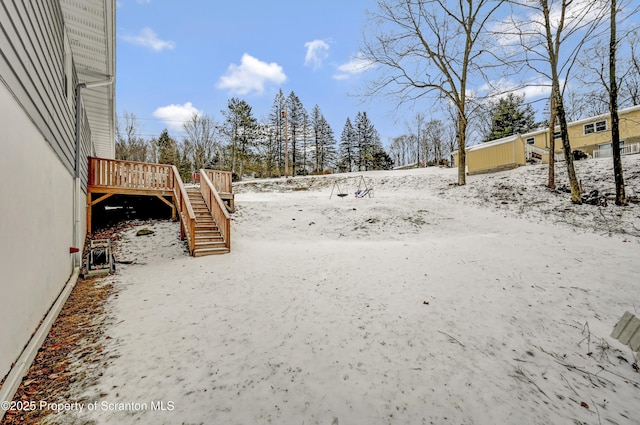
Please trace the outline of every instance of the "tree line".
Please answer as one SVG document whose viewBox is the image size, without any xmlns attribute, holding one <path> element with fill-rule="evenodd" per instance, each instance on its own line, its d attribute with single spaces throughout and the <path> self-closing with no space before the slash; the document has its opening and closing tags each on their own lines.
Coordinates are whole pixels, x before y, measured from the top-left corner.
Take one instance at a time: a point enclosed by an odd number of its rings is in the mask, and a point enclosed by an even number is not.
<svg viewBox="0 0 640 425">
<path fill-rule="evenodd" d="M 140 136 L 140 124 L 135 114 L 125 113 L 118 117 L 116 125 L 116 159 L 176 165 L 184 181 L 191 181 L 194 172 L 202 168 L 207 168 L 231 171 L 235 179 L 242 179 L 243 175 L 250 174 L 260 177 L 290 176 L 392 168 L 393 162 L 382 146 L 379 134 L 365 112 L 358 112 L 353 123 L 348 116 L 339 143 L 335 137 L 334 132 L 317 104 L 309 113 L 293 90 L 287 97 L 279 89 L 267 118 L 260 121 L 255 117 L 251 106 L 244 100 L 235 97 L 228 100 L 226 108 L 222 112 L 222 121 L 203 114 L 195 114 L 182 125 L 183 138 L 179 141 L 172 137 L 166 128 L 159 136 L 147 140 Z"/>
</svg>

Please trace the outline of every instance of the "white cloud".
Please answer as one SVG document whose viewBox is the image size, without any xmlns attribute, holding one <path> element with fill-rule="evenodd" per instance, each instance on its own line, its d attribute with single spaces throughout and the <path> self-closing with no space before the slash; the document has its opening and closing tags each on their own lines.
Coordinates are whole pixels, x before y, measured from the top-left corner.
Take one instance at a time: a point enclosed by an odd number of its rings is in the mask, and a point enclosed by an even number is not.
<svg viewBox="0 0 640 425">
<path fill-rule="evenodd" d="M 359 74 L 373 68 L 375 64 L 369 60 L 365 59 L 363 53 L 359 53 L 350 60 L 350 61 L 337 67 L 339 72 L 332 77 L 337 80 L 342 80 L 350 78 L 351 76 Z"/>
<path fill-rule="evenodd" d="M 194 107 L 191 102 L 188 102 L 183 105 L 175 104 L 157 108 L 153 113 L 153 116 L 160 119 L 170 128 L 181 132 L 183 123 L 191 118 L 195 114 L 201 115 L 204 113 Z"/>
<path fill-rule="evenodd" d="M 304 65 L 307 66 L 311 66 L 315 70 L 321 67 L 323 60 L 329 56 L 328 51 L 330 47 L 325 41 L 321 40 L 313 40 L 305 43 L 305 47 L 307 50 Z"/>
<path fill-rule="evenodd" d="M 537 1 L 529 1 L 527 7 L 516 8 L 517 13 L 506 16 L 503 20 L 491 25 L 492 42 L 501 46 L 518 47 L 522 44 L 543 52 L 546 41 L 545 21 L 542 9 Z M 599 3 L 592 0 L 575 0 L 568 3 L 563 15 L 562 2 L 550 2 L 549 19 L 552 33 L 556 34 L 559 26 L 562 22 L 564 39 L 575 38 L 581 39 L 590 26 L 599 22 L 605 15 L 606 9 L 599 7 Z M 564 44 L 570 44 L 566 40 Z"/>
<path fill-rule="evenodd" d="M 514 93 L 518 95 L 524 95 L 525 99 L 529 100 L 544 97 L 550 96 L 551 90 L 551 82 L 541 78 L 538 78 L 519 84 L 514 81 L 505 79 L 495 81 L 482 85 L 479 89 L 479 93 L 484 97 L 497 99 L 506 95 L 506 93 Z"/>
<path fill-rule="evenodd" d="M 236 94 L 243 95 L 253 92 L 260 94 L 264 92 L 266 84 L 270 83 L 277 84 L 283 84 L 287 79 L 282 67 L 275 62 L 267 63 L 255 58 L 246 53 L 242 56 L 240 65 L 230 64 L 225 75 L 221 76 L 216 86 L 220 89 L 227 89 Z"/>
<path fill-rule="evenodd" d="M 158 38 L 156 33 L 150 28 L 146 27 L 141 30 L 138 35 L 125 35 L 121 37 L 123 40 L 132 44 L 138 45 L 149 48 L 155 51 L 159 52 L 166 49 L 171 50 L 175 48 L 175 43 L 172 41 L 168 41 L 162 40 Z"/>
</svg>

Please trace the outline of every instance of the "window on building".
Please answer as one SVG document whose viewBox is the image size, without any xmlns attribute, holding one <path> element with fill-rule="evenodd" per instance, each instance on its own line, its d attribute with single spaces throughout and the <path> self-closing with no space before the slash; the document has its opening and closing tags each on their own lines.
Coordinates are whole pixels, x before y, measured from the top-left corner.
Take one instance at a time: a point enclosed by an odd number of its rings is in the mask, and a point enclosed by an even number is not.
<svg viewBox="0 0 640 425">
<path fill-rule="evenodd" d="M 533 137 L 531 137 L 526 139 L 526 143 L 529 145 L 533 145 L 535 142 L 535 138 Z"/>
<path fill-rule="evenodd" d="M 591 134 L 599 132 L 602 132 L 607 130 L 607 124 L 606 120 L 601 120 L 603 121 L 598 121 L 594 123 L 585 124 L 584 127 L 584 134 Z"/>
<path fill-rule="evenodd" d="M 554 137 L 553 135 L 554 140 L 561 139 L 561 132 L 554 132 Z"/>
</svg>

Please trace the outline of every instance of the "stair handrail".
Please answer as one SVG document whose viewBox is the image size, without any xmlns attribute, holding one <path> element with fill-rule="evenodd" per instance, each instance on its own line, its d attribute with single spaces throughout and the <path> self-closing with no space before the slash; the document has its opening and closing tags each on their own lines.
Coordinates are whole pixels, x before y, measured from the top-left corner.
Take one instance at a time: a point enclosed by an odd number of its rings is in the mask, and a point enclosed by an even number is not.
<svg viewBox="0 0 640 425">
<path fill-rule="evenodd" d="M 231 219 L 224 203 L 219 195 L 206 170 L 202 169 L 200 170 L 201 182 L 200 187 L 201 193 L 208 207 L 211 212 L 225 243 L 225 248 L 230 249 L 231 245 L 230 224 Z"/>
<path fill-rule="evenodd" d="M 223 171 L 206 169 L 204 171 L 210 179 L 216 189 L 220 193 L 233 193 L 232 186 L 232 173 L 227 171 Z"/>
<path fill-rule="evenodd" d="M 173 175 L 173 184 L 174 196 L 179 210 L 178 213 L 181 223 L 181 239 L 184 239 L 185 233 L 188 241 L 190 255 L 192 255 L 195 248 L 195 232 L 196 216 L 177 168 L 174 164 L 172 167 Z"/>
<path fill-rule="evenodd" d="M 540 158 L 541 156 L 549 154 L 549 153 L 548 149 L 541 148 L 534 145 L 527 144 L 525 145 L 526 149 L 526 155 L 527 159 L 531 159 L 532 158 L 534 153 L 540 155 Z"/>
</svg>

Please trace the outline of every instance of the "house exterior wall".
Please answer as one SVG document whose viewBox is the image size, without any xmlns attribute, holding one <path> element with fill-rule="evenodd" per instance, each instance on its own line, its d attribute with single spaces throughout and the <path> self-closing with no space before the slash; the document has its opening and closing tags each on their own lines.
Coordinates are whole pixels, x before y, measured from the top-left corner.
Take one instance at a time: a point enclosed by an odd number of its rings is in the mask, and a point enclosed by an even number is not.
<svg viewBox="0 0 640 425">
<path fill-rule="evenodd" d="M 5 376 L 68 279 L 72 271 L 72 258 L 68 251 L 73 243 L 73 176 L 39 130 L 20 106 L 4 84 L 0 84 L 0 127 L 2 134 L 0 161 L 0 196 L 3 200 L 0 204 L 0 232 L 2 236 L 0 244 L 0 268 L 2 272 L 0 310 L 0 377 Z"/>
<path fill-rule="evenodd" d="M 46 1 L 0 1 L 0 198 L 0 268 L 2 275 L 0 282 L 0 365 L 0 379 L 7 374 L 73 272 L 73 258 L 68 249 L 74 245 L 74 234 L 81 249 L 87 228 L 85 208 L 88 155 L 96 155 L 91 133 L 93 124 L 87 115 L 82 115 L 80 146 L 80 180 L 75 180 L 76 143 L 75 130 L 75 87 L 78 82 L 63 11 L 58 0 Z M 111 0 L 104 0 L 104 4 L 112 4 Z"/>
<path fill-rule="evenodd" d="M 6 1 L 0 5 L 0 26 L 4 30 L 0 32 L 0 76 L 48 143 L 66 168 L 72 173 L 74 166 L 74 111 L 75 107 L 72 90 L 68 96 L 65 86 L 74 82 L 69 81 L 73 76 L 65 74 L 64 19 L 60 8 L 56 1 L 38 2 L 22 2 Z"/>
<path fill-rule="evenodd" d="M 467 174 L 474 174 L 497 171 L 516 167 L 525 164 L 526 156 L 526 145 L 532 141 L 532 145 L 541 149 L 548 149 L 550 137 L 548 129 L 543 129 L 521 135 L 517 135 L 473 146 L 467 148 Z M 572 150 L 580 150 L 591 155 L 602 145 L 611 143 L 610 118 L 609 114 L 603 115 L 569 123 L 568 130 Z M 620 138 L 627 144 L 640 143 L 640 106 L 619 110 L 619 120 Z M 595 130 L 595 123 L 606 121 L 606 130 L 585 134 L 585 125 L 592 125 Z M 556 137 L 555 154 L 563 154 L 562 141 Z M 458 167 L 458 155 L 455 151 L 452 155 L 454 160 L 454 166 Z M 542 163 L 548 163 L 550 155 L 542 155 Z M 560 131 L 558 126 L 555 131 Z"/>
<path fill-rule="evenodd" d="M 588 154 L 592 154 L 594 150 L 597 150 L 599 145 L 611 143 L 611 122 L 609 114 L 606 114 L 570 123 L 568 127 L 570 143 L 573 150 L 580 150 Z M 628 144 L 640 141 L 640 106 L 633 106 L 619 111 L 619 127 L 621 140 L 625 140 Z M 547 130 L 543 130 L 522 135 L 523 139 L 531 138 L 535 138 L 535 146 L 545 149 L 549 148 L 549 135 Z M 591 125 L 601 121 L 606 121 L 606 130 L 604 131 L 585 134 L 585 125 Z M 556 138 L 555 152 L 559 153 L 563 152 L 561 140 Z M 555 131 L 560 131 L 558 126 Z"/>
<path fill-rule="evenodd" d="M 599 145 L 611 143 L 611 120 L 609 114 L 580 121 L 570 127 L 570 141 L 573 150 L 580 150 L 591 155 L 595 149 L 596 151 Z M 620 139 L 629 142 L 637 141 L 640 136 L 640 106 L 619 111 L 619 123 Z M 584 127 L 602 121 L 606 121 L 606 130 L 589 134 L 585 134 Z"/>
<path fill-rule="evenodd" d="M 499 142 L 489 142 L 485 144 L 467 148 L 467 170 L 469 175 L 504 170 L 514 168 L 525 164 L 525 156 L 524 143 L 520 137 L 515 136 Z"/>
</svg>

